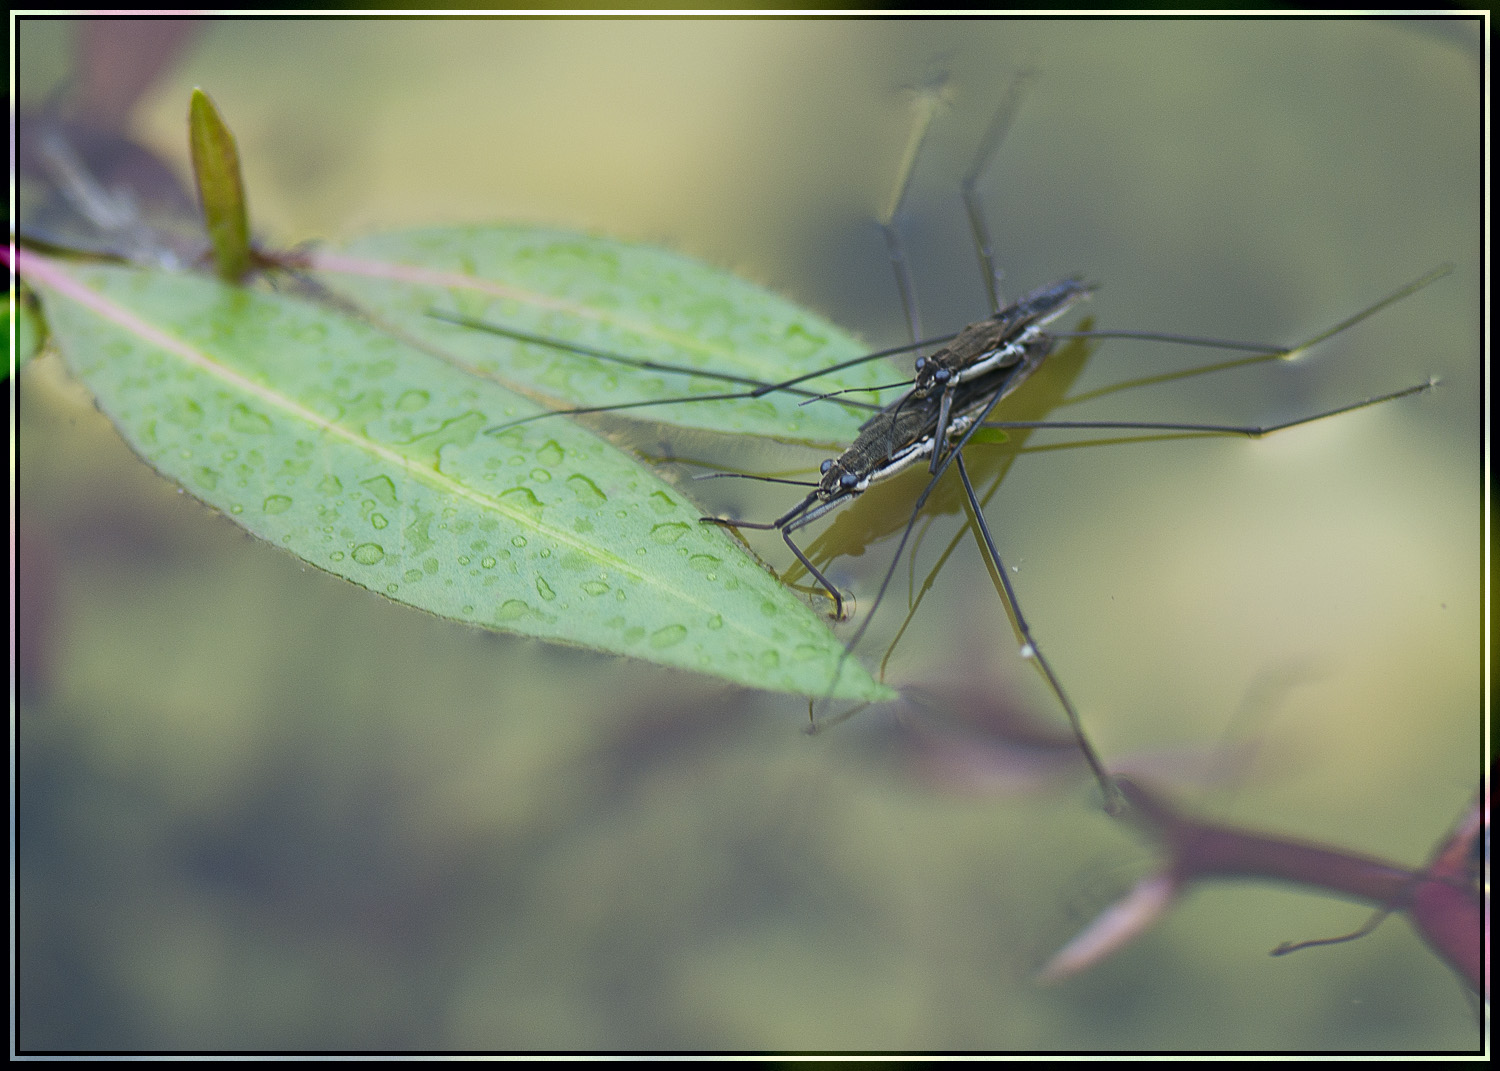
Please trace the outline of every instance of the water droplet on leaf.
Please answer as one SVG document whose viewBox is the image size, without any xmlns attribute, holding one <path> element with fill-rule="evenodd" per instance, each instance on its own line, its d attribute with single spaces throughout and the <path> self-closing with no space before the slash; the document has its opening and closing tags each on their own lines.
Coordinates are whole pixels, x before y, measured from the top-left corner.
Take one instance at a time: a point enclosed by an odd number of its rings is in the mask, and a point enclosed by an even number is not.
<svg viewBox="0 0 1500 1071">
<path fill-rule="evenodd" d="M 660 544 L 671 544 L 676 542 L 691 530 L 688 524 L 680 522 L 669 522 L 655 525 L 651 530 L 651 539 Z"/>
<path fill-rule="evenodd" d="M 355 547 L 351 553 L 354 560 L 363 565 L 374 565 L 382 561 L 386 553 L 381 545 L 373 543 L 365 543 Z"/>
</svg>

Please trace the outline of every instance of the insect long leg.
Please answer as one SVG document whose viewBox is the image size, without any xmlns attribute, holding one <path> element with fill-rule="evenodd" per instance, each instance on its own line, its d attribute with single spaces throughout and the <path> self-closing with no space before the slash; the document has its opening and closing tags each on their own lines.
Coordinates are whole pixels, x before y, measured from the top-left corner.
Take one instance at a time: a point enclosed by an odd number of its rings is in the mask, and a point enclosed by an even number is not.
<svg viewBox="0 0 1500 1071">
<path fill-rule="evenodd" d="M 1022 359 L 1022 354 L 1031 355 L 1032 349 L 1027 343 L 1037 330 L 1091 290 L 1072 279 L 1029 295 L 1014 306 L 1003 309 L 989 231 L 977 192 L 979 179 L 1004 140 L 1035 71 L 1023 70 L 1013 79 L 985 131 L 973 161 L 959 185 L 991 313 L 991 320 L 966 328 L 952 348 L 919 360 L 913 392 L 920 394 L 937 385 L 941 392 L 935 448 L 929 462 L 929 471 L 936 476 L 947 443 L 952 394 L 962 380 L 972 376 L 987 375 L 986 366 L 1001 367 L 1008 363 L 1014 368 L 1008 382 L 997 388 L 1002 396 L 1019 387 L 1051 349 L 1050 343 L 1037 349 L 1034 359 Z M 923 378 L 930 373 L 940 377 L 929 381 Z M 936 362 L 923 371 L 924 362 Z"/>
<path fill-rule="evenodd" d="M 1021 653 L 1040 668 L 1067 715 L 1077 745 L 1104 794 L 1106 810 L 1113 815 L 1121 812 L 1123 803 L 1118 789 L 1087 736 L 1077 712 L 1036 640 L 1025 618 L 969 477 L 962 453 L 954 452 L 954 459 L 986 554 L 1000 580 L 1017 628 L 1024 642 Z"/>
<path fill-rule="evenodd" d="M 791 533 L 820 517 L 834 507 L 835 503 L 826 502 L 816 505 L 818 496 L 815 490 L 797 505 L 772 522 L 748 522 L 710 516 L 701 517 L 699 522 L 712 524 L 722 527 L 778 531 L 786 544 L 806 569 L 828 593 L 834 602 L 836 619 L 843 620 L 844 601 L 842 594 L 812 562 L 791 537 Z"/>
<path fill-rule="evenodd" d="M 1342 332 L 1452 273 L 1455 266 L 1446 262 L 1334 325 L 1294 345 L 1287 347 L 1216 338 L 1138 331 L 1116 330 L 1071 332 L 1051 332 L 1053 338 L 1113 338 L 1178 344 L 1201 348 L 1215 348 L 1249 352 L 1261 351 L 1264 359 L 1292 359 L 1314 346 Z"/>
<path fill-rule="evenodd" d="M 904 528 L 896 549 L 868 612 L 846 647 L 846 651 L 854 648 L 862 637 L 886 593 L 902 554 L 909 540 L 917 518 L 936 486 L 943 473 L 968 442 L 985 422 L 987 417 L 1001 399 L 1001 392 L 997 389 L 983 405 L 973 422 L 943 456 L 938 465 L 938 471 L 932 475 L 921 493 L 915 501 L 908 521 Z"/>
<path fill-rule="evenodd" d="M 1244 350 L 1263 349 L 1260 356 L 1213 366 L 1214 371 L 1263 360 L 1291 359 L 1448 275 L 1454 270 L 1450 263 L 1439 266 L 1332 326 L 1290 347 L 1258 347 L 1254 344 L 1226 340 L 1131 332 L 1091 331 L 1048 334 L 1052 339 L 1118 337 L 1178 343 L 1204 347 Z M 1431 377 L 1424 382 L 1304 416 L 1272 424 L 1218 424 L 1194 422 L 1090 421 L 990 421 L 987 426 L 1005 428 L 1057 428 L 1129 430 L 1241 435 L 1253 438 L 1422 392 L 1436 386 L 1438 379 Z M 1196 370 L 1152 378 L 1153 383 L 1202 373 Z"/>
<path fill-rule="evenodd" d="M 941 103 L 942 90 L 940 85 L 924 87 L 915 100 L 917 115 L 899 170 L 894 194 L 888 210 L 878 222 L 885 239 L 903 310 L 913 339 L 921 338 L 920 316 L 916 302 L 914 284 L 896 222 L 904 204 L 920 152 Z"/>
<path fill-rule="evenodd" d="M 551 410 L 489 428 L 487 433 L 498 434 L 506 429 L 555 415 L 576 415 L 691 402 L 760 397 L 775 390 L 801 395 L 808 401 L 838 398 L 839 404 L 879 412 L 877 405 L 842 397 L 851 391 L 820 393 L 798 389 L 797 384 L 872 360 L 951 341 L 958 335 L 947 335 L 881 350 L 777 383 L 766 383 L 752 377 L 630 357 L 562 340 L 552 339 L 481 320 L 430 310 L 434 318 L 526 342 L 655 371 L 716 379 L 746 386 L 747 390 Z M 1122 338 L 1233 350 L 1259 354 L 1243 360 L 1154 378 L 1151 382 L 1199 374 L 1263 360 L 1292 359 L 1313 346 L 1332 337 L 1451 273 L 1454 266 L 1446 263 L 1329 328 L 1290 347 L 1233 340 L 1132 331 L 1049 332 L 1050 338 Z M 1009 427 L 1092 427 L 1141 430 L 1194 431 L 1257 435 L 1416 392 L 1431 386 L 1430 382 L 1281 425 L 1265 426 L 1198 425 L 1107 422 L 1036 422 Z M 893 221 L 881 222 L 894 252 L 893 265 L 914 337 L 919 334 L 919 316 L 909 271 Z M 978 206 L 971 207 L 971 219 L 979 219 L 974 240 L 983 249 L 988 241 Z M 987 143 L 975 169 L 982 168 L 991 146 Z M 928 468 L 935 472 L 941 451 L 935 451 Z M 899 208 L 909 173 L 892 210 Z M 1123 390 L 1129 383 L 1103 391 Z M 946 427 L 946 414 L 942 414 L 940 427 Z"/>
<path fill-rule="evenodd" d="M 986 421 L 985 427 L 1020 429 L 1099 429 L 1161 431 L 1237 435 L 1255 438 L 1429 390 L 1440 382 L 1436 377 L 1430 377 L 1424 382 L 1309 415 L 1273 424 L 1253 425 L 1232 425 L 1199 423 L 1108 421 Z"/>
<path fill-rule="evenodd" d="M 522 331 L 488 321 L 444 312 L 440 310 L 429 310 L 427 316 L 449 323 L 526 343 L 542 345 L 551 348 L 643 369 L 709 378 L 756 387 L 768 386 L 763 380 L 735 374 L 702 370 L 695 367 L 626 356 L 581 344 Z M 812 392 L 789 391 L 812 398 Z"/>
<path fill-rule="evenodd" d="M 772 392 L 783 391 L 802 396 L 809 402 L 837 399 L 838 404 L 874 412 L 881 411 L 880 405 L 839 397 L 853 390 L 821 393 L 797 388 L 798 384 L 875 360 L 946 342 L 956 336 L 950 334 L 876 351 L 780 382 L 769 383 L 749 377 L 629 357 L 564 341 L 512 330 L 499 325 L 430 311 L 429 315 L 448 322 L 565 351 L 653 370 L 756 386 L 748 390 L 722 393 L 686 395 L 597 406 L 572 407 L 550 410 L 488 428 L 485 433 L 498 434 L 512 427 L 555 416 L 578 415 L 695 402 L 758 398 Z"/>
<path fill-rule="evenodd" d="M 1012 81 L 980 142 L 980 150 L 960 186 L 984 280 L 991 311 L 998 312 L 1002 304 L 990 235 L 977 195 L 977 185 L 986 167 L 1004 139 L 1018 110 L 1028 84 L 1037 74 L 1028 68 L 1018 73 Z"/>
</svg>

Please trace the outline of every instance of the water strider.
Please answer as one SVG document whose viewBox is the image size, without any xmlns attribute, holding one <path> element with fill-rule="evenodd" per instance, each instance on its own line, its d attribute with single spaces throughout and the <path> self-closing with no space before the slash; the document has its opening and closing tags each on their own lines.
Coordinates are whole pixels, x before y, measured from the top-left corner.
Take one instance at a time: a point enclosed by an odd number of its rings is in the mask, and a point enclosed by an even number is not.
<svg viewBox="0 0 1500 1071">
<path fill-rule="evenodd" d="M 920 460 L 931 458 L 934 466 L 954 449 L 981 417 L 1043 361 L 1052 346 L 1049 340 L 1035 337 L 1021 346 L 1019 359 L 1000 372 L 956 385 L 939 398 L 908 394 L 867 420 L 855 442 L 837 458 L 825 459 L 820 468 L 821 478 L 805 498 L 776 520 L 765 524 L 706 516 L 702 521 L 727 527 L 779 530 L 786 544 L 835 601 L 835 618 L 843 619 L 843 597 L 792 540 L 790 534 L 857 497 L 875 483 L 891 477 Z"/>
<path fill-rule="evenodd" d="M 1447 265 L 1432 271 L 1314 336 L 1291 347 L 1130 331 L 1050 331 L 1046 329 L 1094 290 L 1078 279 L 1065 279 L 1004 305 L 999 296 L 988 232 L 973 189 L 1014 115 L 1023 79 L 1015 81 L 991 123 L 963 183 L 964 200 L 993 315 L 951 335 L 924 339 L 896 221 L 910 183 L 915 151 L 908 152 L 895 199 L 882 223 L 914 342 L 777 383 L 625 356 L 554 340 L 480 320 L 434 311 L 437 318 L 520 340 L 652 370 L 720 379 L 741 389 L 716 394 L 683 396 L 615 405 L 554 410 L 490 428 L 490 433 L 551 416 L 735 398 L 756 398 L 776 389 L 851 406 L 862 403 L 803 390 L 800 384 L 857 363 L 915 349 L 940 347 L 916 360 L 913 378 L 900 398 L 883 408 L 864 403 L 874 414 L 841 457 L 824 460 L 820 479 L 802 500 L 772 522 L 752 522 L 705 516 L 704 523 L 777 531 L 810 575 L 829 593 L 837 617 L 843 617 L 844 597 L 793 539 L 791 535 L 857 497 L 870 486 L 926 459 L 931 477 L 916 500 L 875 598 L 847 647 L 857 646 L 882 600 L 921 511 L 947 467 L 956 465 L 981 546 L 999 579 L 1025 657 L 1035 662 L 1065 711 L 1079 747 L 1112 805 L 1116 797 L 1110 777 L 1085 734 L 1082 722 L 1026 621 L 969 477 L 962 452 L 982 427 L 1025 429 L 1105 429 L 1257 437 L 1430 389 L 1435 379 L 1280 423 L 1248 425 L 1126 421 L 1009 421 L 988 419 L 998 403 L 1022 385 L 1064 338 L 1130 338 L 1233 350 L 1256 354 L 1205 370 L 1290 357 L 1342 332 L 1449 273 Z M 1202 368 L 1159 378 L 1203 374 Z M 925 128 L 913 142 L 919 147 Z"/>
</svg>

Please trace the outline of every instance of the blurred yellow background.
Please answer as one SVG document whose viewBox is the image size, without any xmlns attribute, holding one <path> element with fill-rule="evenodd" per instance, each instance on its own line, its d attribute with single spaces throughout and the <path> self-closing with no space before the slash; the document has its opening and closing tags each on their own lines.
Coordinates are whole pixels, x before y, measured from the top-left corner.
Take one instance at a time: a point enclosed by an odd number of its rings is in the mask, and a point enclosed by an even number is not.
<svg viewBox="0 0 1500 1071">
<path fill-rule="evenodd" d="M 986 511 L 1028 617 L 1106 757 L 1187 778 L 1228 728 L 1260 749 L 1243 781 L 1184 793 L 1202 814 L 1419 865 L 1474 793 L 1481 764 L 1480 43 L 1473 23 L 333 20 L 220 21 L 204 29 L 136 110 L 132 133 L 186 170 L 187 93 L 201 84 L 237 135 L 257 232 L 272 246 L 440 221 L 530 220 L 666 245 L 773 287 L 884 347 L 906 332 L 877 228 L 911 124 L 910 89 L 947 70 L 952 94 L 923 153 L 905 224 L 927 332 L 951 330 L 987 312 L 955 190 L 987 119 L 1019 69 L 1040 71 L 982 188 L 1010 295 L 1076 272 L 1101 286 L 1087 310 L 1098 325 L 1288 343 L 1315 333 L 1445 261 L 1456 273 L 1288 366 L 1255 368 L 1104 396 L 1056 411 L 1057 418 L 1276 421 L 1441 376 L 1437 391 L 1253 443 L 1225 437 L 1044 450 L 1087 436 L 1037 433 L 1013 460 L 974 463 L 997 487 Z M 1033 796 L 952 795 L 907 775 L 880 710 L 808 739 L 805 705 L 635 663 L 469 631 L 312 572 L 185 499 L 134 460 L 52 357 L 22 372 L 19 438 L 23 587 L 43 594 L 44 662 L 21 703 L 21 1043 L 69 1048 L 1442 1049 L 1476 1045 L 1479 1029 L 1456 981 L 1399 919 L 1358 943 L 1271 960 L 1274 945 L 1352 930 L 1366 908 L 1273 886 L 1206 887 L 1127 951 L 1071 984 L 1038 989 L 1030 973 L 1153 862 L 1151 846 L 1103 816 L 1080 778 Z M 890 661 L 892 682 L 971 680 L 1055 723 L 1056 703 L 1026 664 L 952 494 L 915 559 L 918 588 L 956 538 Z M 1072 395 L 1200 362 L 1179 348 L 1107 341 L 1092 352 Z M 69 68 L 68 25 L 26 21 L 18 32 L 23 104 L 43 99 Z M 894 539 L 833 559 L 830 575 L 867 606 Z M 909 605 L 906 565 L 858 655 L 878 663 Z M 791 503 L 785 488 L 733 488 L 704 504 L 771 518 Z M 835 520 L 833 543 L 883 507 L 899 526 L 919 479 Z M 646 430 L 635 441 L 693 457 L 741 449 Z M 754 443 L 764 471 L 815 464 L 815 453 Z M 781 570 L 790 560 L 774 537 L 754 544 Z"/>
</svg>

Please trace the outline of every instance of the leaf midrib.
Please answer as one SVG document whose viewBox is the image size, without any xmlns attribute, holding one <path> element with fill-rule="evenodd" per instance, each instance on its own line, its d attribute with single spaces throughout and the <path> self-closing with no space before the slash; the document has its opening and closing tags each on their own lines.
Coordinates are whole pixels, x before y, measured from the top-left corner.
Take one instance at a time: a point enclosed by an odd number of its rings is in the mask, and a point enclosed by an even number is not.
<svg viewBox="0 0 1500 1071">
<path fill-rule="evenodd" d="M 192 344 L 150 324 L 72 276 L 50 266 L 44 275 L 59 289 L 118 326 L 163 349 L 225 383 L 264 401 L 267 405 L 332 434 L 442 492 L 451 493 L 484 509 L 494 511 L 532 530 L 537 531 L 601 564 L 611 564 L 619 571 L 704 613 L 718 613 L 717 609 L 684 590 L 661 582 L 660 573 L 644 573 L 632 567 L 628 562 L 570 534 L 541 521 L 490 496 L 474 490 L 436 470 L 416 463 L 401 453 L 322 416 L 297 401 L 253 381 L 202 352 Z M 743 636 L 758 636 L 738 620 L 732 620 L 731 627 Z M 56 286 L 63 279 L 74 285 Z"/>
</svg>

